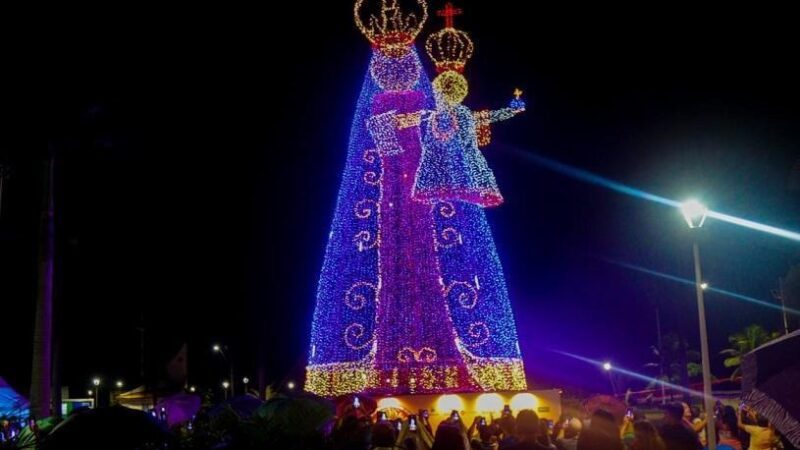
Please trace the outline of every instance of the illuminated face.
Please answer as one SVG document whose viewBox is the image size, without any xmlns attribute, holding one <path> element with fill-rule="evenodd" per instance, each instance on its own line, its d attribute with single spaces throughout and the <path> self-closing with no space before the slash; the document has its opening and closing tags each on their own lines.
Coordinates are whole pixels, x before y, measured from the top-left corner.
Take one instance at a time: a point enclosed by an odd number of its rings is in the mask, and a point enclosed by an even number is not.
<svg viewBox="0 0 800 450">
<path fill-rule="evenodd" d="M 433 82 L 433 87 L 437 95 L 438 99 L 443 101 L 447 104 L 451 106 L 459 104 L 463 101 L 467 94 L 468 90 L 468 84 L 466 79 L 460 73 L 453 71 L 445 71 L 437 76 Z"/>
<path fill-rule="evenodd" d="M 405 55 L 397 57 L 386 56 L 379 51 L 374 51 L 370 66 L 370 73 L 373 78 L 380 88 L 386 91 L 399 91 L 411 89 L 417 82 L 419 78 L 421 68 L 419 60 L 415 51 L 408 51 Z"/>
</svg>

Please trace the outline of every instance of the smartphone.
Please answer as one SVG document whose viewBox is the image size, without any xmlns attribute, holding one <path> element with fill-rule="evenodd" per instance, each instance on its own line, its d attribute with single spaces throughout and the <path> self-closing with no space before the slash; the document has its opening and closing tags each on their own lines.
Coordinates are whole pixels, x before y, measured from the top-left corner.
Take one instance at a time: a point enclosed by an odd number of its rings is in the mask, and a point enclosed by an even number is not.
<svg viewBox="0 0 800 450">
<path fill-rule="evenodd" d="M 429 411 L 427 409 L 423 409 L 425 410 L 422 410 L 421 414 L 423 418 L 428 419 L 429 417 Z"/>
<path fill-rule="evenodd" d="M 480 426 L 485 427 L 487 423 L 485 418 L 483 417 L 481 417 L 479 422 Z"/>
<path fill-rule="evenodd" d="M 632 419 L 634 417 L 632 409 L 628 408 L 626 412 L 626 417 L 629 417 L 627 418 Z"/>
<path fill-rule="evenodd" d="M 502 415 L 505 416 L 511 415 L 511 410 L 509 405 L 507 404 L 503 407 Z"/>
<path fill-rule="evenodd" d="M 378 413 L 378 421 L 385 421 L 387 420 L 387 416 L 385 412 L 382 411 Z"/>
<path fill-rule="evenodd" d="M 459 415 L 457 410 L 453 410 L 450 417 L 452 421 L 458 421 L 459 419 Z"/>
<path fill-rule="evenodd" d="M 396 424 L 397 432 L 402 431 L 402 423 L 399 419 Z"/>
<path fill-rule="evenodd" d="M 359 397 L 354 397 L 353 403 L 353 407 L 355 408 L 359 408 L 360 406 L 360 402 L 358 398 Z"/>
<path fill-rule="evenodd" d="M 416 431 L 417 428 L 416 419 L 413 415 L 409 419 L 409 430 L 412 431 Z"/>
</svg>

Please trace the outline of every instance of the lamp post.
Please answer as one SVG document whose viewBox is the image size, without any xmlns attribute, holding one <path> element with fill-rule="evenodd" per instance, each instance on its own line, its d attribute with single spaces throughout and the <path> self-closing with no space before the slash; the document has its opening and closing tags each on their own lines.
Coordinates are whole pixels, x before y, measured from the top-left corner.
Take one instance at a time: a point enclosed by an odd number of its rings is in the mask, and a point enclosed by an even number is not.
<svg viewBox="0 0 800 450">
<path fill-rule="evenodd" d="M 228 389 L 230 388 L 231 384 L 227 381 L 223 381 L 222 384 L 224 390 L 226 400 L 228 397 Z"/>
<path fill-rule="evenodd" d="M 703 293 L 709 284 L 702 282 L 702 276 L 698 240 L 695 232 L 693 236 L 693 252 L 696 294 L 698 309 L 703 381 L 703 398 L 706 417 L 710 418 L 707 422 L 706 436 L 709 450 L 717 450 L 716 433 L 716 425 L 713 417 L 714 401 L 712 395 L 712 391 L 707 330 Z M 698 229 L 702 227 L 707 215 L 707 207 L 696 200 L 690 200 L 681 204 L 681 211 L 690 229 Z"/>
<path fill-rule="evenodd" d="M 610 361 L 607 361 L 602 364 L 603 371 L 607 372 L 612 389 L 612 391 L 615 397 L 617 396 L 617 389 L 615 381 L 613 377 L 613 372 L 612 374 L 613 366 Z"/>
<path fill-rule="evenodd" d="M 101 381 L 100 378 L 95 377 L 97 378 L 93 378 L 92 383 L 94 387 L 95 385 L 94 394 L 94 407 L 98 409 L 99 403 L 99 394 Z"/>
<path fill-rule="evenodd" d="M 229 366 L 230 378 L 230 393 L 233 398 L 235 389 L 234 386 L 235 385 L 234 380 L 234 368 L 232 359 L 224 353 L 228 348 L 227 346 L 223 346 L 219 344 L 214 344 L 212 347 L 212 351 L 221 355 L 223 359 L 227 362 Z"/>
<path fill-rule="evenodd" d="M 248 384 L 250 381 L 250 379 L 249 378 L 245 376 L 242 380 L 244 387 L 244 394 L 246 395 L 248 392 Z"/>
</svg>

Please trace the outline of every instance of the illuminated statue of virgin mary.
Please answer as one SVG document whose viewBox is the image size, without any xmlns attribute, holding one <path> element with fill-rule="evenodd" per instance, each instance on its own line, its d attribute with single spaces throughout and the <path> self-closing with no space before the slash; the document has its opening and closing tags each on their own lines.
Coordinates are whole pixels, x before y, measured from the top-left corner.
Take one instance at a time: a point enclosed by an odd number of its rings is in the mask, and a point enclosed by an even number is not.
<svg viewBox="0 0 800 450">
<path fill-rule="evenodd" d="M 427 17 L 425 0 L 419 0 L 406 12 L 397 0 L 381 0 L 371 15 L 364 0 L 355 2 L 356 23 L 372 45 L 372 55 L 355 112 L 343 177 L 322 269 L 315 308 L 305 386 L 306 390 L 326 397 L 358 392 L 384 394 L 519 390 L 527 388 L 503 273 L 482 207 L 456 198 L 415 198 L 414 194 L 423 153 L 425 122 L 438 110 L 430 82 L 424 74 L 414 41 Z"/>
</svg>

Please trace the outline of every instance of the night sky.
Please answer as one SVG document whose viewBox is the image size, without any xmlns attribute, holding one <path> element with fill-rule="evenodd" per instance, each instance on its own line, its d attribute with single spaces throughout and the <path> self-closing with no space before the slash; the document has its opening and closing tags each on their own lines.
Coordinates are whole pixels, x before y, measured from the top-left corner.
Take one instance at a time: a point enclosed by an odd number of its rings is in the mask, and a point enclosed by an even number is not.
<svg viewBox="0 0 800 450">
<path fill-rule="evenodd" d="M 44 82 L 36 90 L 44 95 L 46 115 L 33 126 L 58 156 L 57 185 L 59 302 L 64 382 L 80 393 L 94 374 L 138 382 L 138 325 L 145 323 L 151 364 L 155 367 L 187 340 L 192 384 L 217 385 L 221 366 L 208 350 L 214 341 L 229 344 L 240 373 L 253 375 L 260 360 L 275 384 L 302 376 L 316 287 L 341 175 L 352 116 L 369 57 L 370 47 L 353 24 L 351 1 L 297 4 L 282 12 L 258 10 L 108 10 L 62 21 L 46 45 Z M 520 155 L 529 151 L 672 199 L 699 196 L 716 210 L 796 231 L 800 229 L 800 193 L 789 188 L 792 168 L 800 156 L 800 93 L 793 17 L 786 11 L 701 9 L 673 5 L 638 9 L 571 6 L 558 10 L 527 2 L 523 14 L 509 1 L 460 1 L 466 13 L 455 24 L 472 35 L 477 49 L 465 72 L 472 89 L 465 103 L 476 109 L 506 105 L 515 86 L 524 89 L 529 111 L 494 128 L 494 144 L 484 150 L 507 202 L 488 213 L 509 286 L 529 378 L 538 386 L 570 386 L 608 391 L 607 379 L 594 367 L 568 360 L 550 350 L 563 350 L 642 371 L 656 338 L 654 304 L 661 305 L 663 331 L 680 331 L 699 349 L 694 288 L 608 263 L 613 260 L 689 279 L 693 278 L 690 235 L 677 211 L 549 171 Z M 10 167 L 0 218 L 0 374 L 24 393 L 28 388 L 36 275 L 36 236 L 45 146 L 14 125 L 34 116 L 24 115 L 8 122 L 0 162 Z M 800 255 L 800 243 L 710 220 L 700 243 L 705 277 L 716 287 L 773 302 L 770 291 Z M 718 354 L 730 333 L 756 321 L 775 331 L 782 325 L 779 312 L 712 293 L 706 297 L 715 374 L 727 376 Z M 434 17 L 422 37 L 442 27 Z"/>
</svg>

